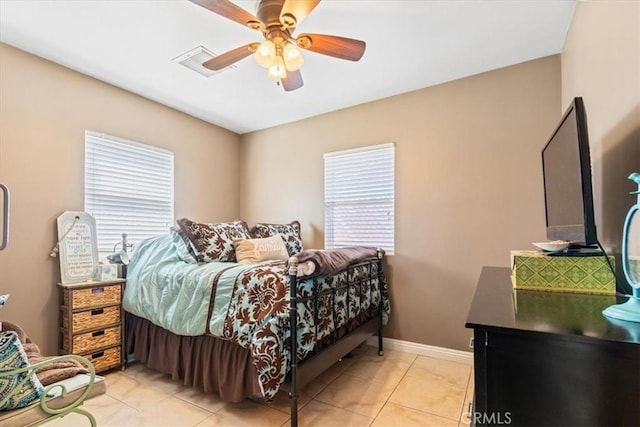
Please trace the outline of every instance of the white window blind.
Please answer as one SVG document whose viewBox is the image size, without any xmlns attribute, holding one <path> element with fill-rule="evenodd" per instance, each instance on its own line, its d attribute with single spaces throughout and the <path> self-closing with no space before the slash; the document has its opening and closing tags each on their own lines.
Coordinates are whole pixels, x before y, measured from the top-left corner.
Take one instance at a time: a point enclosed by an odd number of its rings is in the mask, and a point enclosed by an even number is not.
<svg viewBox="0 0 640 427">
<path fill-rule="evenodd" d="M 98 249 L 101 255 L 113 253 L 115 245 L 122 241 L 122 233 L 127 233 L 127 241 L 134 244 L 147 237 L 167 233 L 173 222 L 173 186 L 174 180 L 173 153 L 162 149 L 98 133 L 87 131 L 85 135 L 85 178 L 84 185 L 85 195 L 84 210 L 95 217 L 98 239 Z"/>
<path fill-rule="evenodd" d="M 393 142 L 359 149 L 324 154 L 325 179 L 325 248 L 337 248 L 349 246 L 369 246 L 382 247 L 389 255 L 394 253 L 394 163 L 395 147 Z"/>
</svg>

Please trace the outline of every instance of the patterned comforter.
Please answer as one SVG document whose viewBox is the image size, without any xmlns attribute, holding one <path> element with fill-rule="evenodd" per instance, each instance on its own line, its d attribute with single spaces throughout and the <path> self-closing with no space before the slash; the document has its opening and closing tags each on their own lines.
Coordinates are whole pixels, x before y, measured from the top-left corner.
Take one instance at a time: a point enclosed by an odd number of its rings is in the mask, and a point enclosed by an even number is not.
<svg viewBox="0 0 640 427">
<path fill-rule="evenodd" d="M 267 399 L 273 398 L 284 380 L 288 369 L 290 356 L 287 342 L 290 338 L 289 317 L 289 285 L 284 261 L 269 261 L 256 264 L 242 264 L 227 262 L 211 262 L 200 265 L 186 262 L 181 258 L 171 235 L 151 238 L 139 243 L 129 265 L 123 301 L 124 309 L 178 335 L 191 336 L 206 334 L 229 340 L 250 350 L 263 395 Z M 354 327 L 372 317 L 382 308 L 385 324 L 390 310 L 384 280 L 381 294 L 379 284 L 378 263 L 358 264 L 332 276 L 300 280 L 298 284 L 298 356 L 300 360 L 311 354 L 315 347 L 335 333 Z M 312 296 L 317 296 L 318 304 L 314 304 Z"/>
</svg>

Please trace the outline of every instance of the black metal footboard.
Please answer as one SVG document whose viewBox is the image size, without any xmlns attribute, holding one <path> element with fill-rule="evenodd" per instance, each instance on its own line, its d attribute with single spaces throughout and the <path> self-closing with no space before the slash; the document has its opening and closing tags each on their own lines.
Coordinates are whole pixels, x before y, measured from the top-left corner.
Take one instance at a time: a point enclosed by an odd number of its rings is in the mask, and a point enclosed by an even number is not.
<svg viewBox="0 0 640 427">
<path fill-rule="evenodd" d="M 373 335 L 378 334 L 378 354 L 383 355 L 382 324 L 386 283 L 383 268 L 384 251 L 379 248 L 377 256 L 349 266 L 346 272 L 347 281 L 320 291 L 317 278 L 313 280 L 313 295 L 300 298 L 298 294 L 298 261 L 296 257 L 290 258 L 287 274 L 290 286 L 290 328 L 291 332 L 290 347 L 291 354 L 288 381 L 289 394 L 291 401 L 291 427 L 297 427 L 298 398 L 300 389 L 321 373 Z M 331 298 L 332 304 L 333 326 L 338 325 L 337 295 L 343 291 L 346 295 L 347 322 L 317 341 L 316 349 L 302 360 L 298 358 L 297 328 L 298 303 L 313 304 L 315 338 L 319 336 L 320 311 L 318 306 L 323 298 Z M 364 308 L 362 295 L 369 292 L 369 304 Z M 351 307 L 355 304 L 356 313 L 351 313 Z M 377 290 L 379 297 L 377 301 L 373 298 Z"/>
</svg>

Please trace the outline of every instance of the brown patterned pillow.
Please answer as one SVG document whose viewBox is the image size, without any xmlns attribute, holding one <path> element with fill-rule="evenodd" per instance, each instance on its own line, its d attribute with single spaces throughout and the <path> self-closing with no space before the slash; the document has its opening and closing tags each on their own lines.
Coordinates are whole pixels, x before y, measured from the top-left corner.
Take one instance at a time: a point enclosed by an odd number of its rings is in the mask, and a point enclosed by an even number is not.
<svg viewBox="0 0 640 427">
<path fill-rule="evenodd" d="M 183 261 L 189 263 L 197 263 L 197 254 L 191 242 L 185 233 L 178 227 L 170 227 L 170 234 L 175 248 L 179 258 Z"/>
<path fill-rule="evenodd" d="M 224 262 L 236 262 L 235 250 L 233 243 L 233 239 L 243 238 L 247 239 L 251 237 L 247 226 L 244 221 L 235 221 L 227 223 L 197 223 L 185 218 L 176 221 L 177 225 L 185 234 L 192 244 L 196 252 L 196 261 L 203 262 L 217 261 Z"/>
<path fill-rule="evenodd" d="M 302 251 L 303 247 L 302 241 L 300 235 L 300 225 L 299 221 L 293 221 L 288 224 L 271 224 L 261 223 L 255 224 L 251 231 L 251 235 L 255 238 L 264 238 L 276 235 L 281 235 L 286 245 L 289 256 L 292 256 Z"/>
</svg>

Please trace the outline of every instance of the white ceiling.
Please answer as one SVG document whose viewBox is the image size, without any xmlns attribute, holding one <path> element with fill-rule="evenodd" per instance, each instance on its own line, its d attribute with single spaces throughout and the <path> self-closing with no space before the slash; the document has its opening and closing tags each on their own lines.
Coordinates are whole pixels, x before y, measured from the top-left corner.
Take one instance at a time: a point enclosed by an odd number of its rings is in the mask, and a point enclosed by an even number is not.
<svg viewBox="0 0 640 427">
<path fill-rule="evenodd" d="M 305 64 L 301 70 L 305 84 L 300 90 L 285 93 L 251 57 L 238 62 L 234 68 L 207 78 L 176 63 L 172 59 L 201 44 L 218 55 L 248 42 L 261 40 L 261 34 L 215 14 L 186 0 L 62 0 L 32 1 L 0 0 L 0 41 L 151 99 L 240 134 L 289 122 L 560 52 L 573 14 L 575 0 L 462 0 L 458 1 L 412 0 L 323 0 L 295 32 L 325 33 L 367 41 L 367 50 L 359 62 L 345 61 L 305 51 Z M 256 1 L 234 1 L 255 15 Z"/>
</svg>

